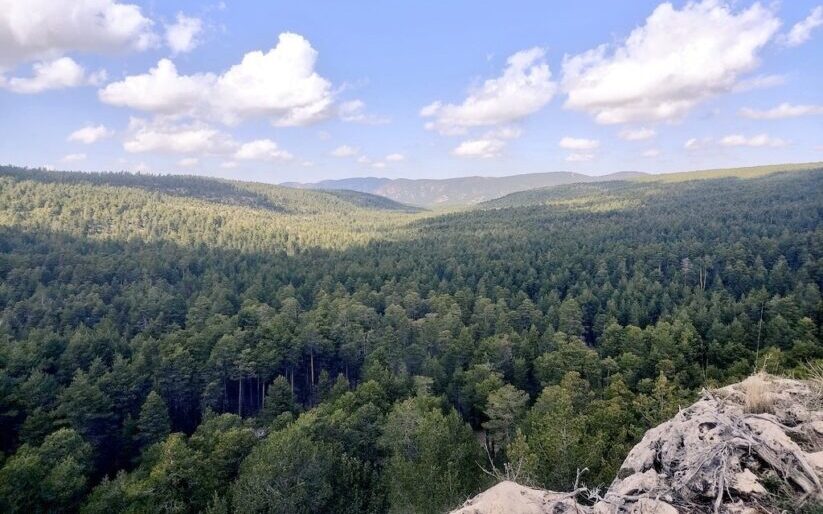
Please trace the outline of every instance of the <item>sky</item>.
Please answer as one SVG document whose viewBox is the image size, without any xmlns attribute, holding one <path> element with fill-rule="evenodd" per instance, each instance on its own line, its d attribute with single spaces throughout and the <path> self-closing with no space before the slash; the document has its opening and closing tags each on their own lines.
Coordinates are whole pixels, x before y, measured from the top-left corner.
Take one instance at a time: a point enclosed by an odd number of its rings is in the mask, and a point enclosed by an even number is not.
<svg viewBox="0 0 823 514">
<path fill-rule="evenodd" d="M 799 0 L 766 3 L 710 0 L 696 2 L 532 1 L 256 1 L 0 0 L 0 163 L 65 170 L 183 173 L 276 183 L 364 176 L 442 178 L 472 175 L 496 176 L 549 171 L 573 171 L 596 175 L 628 170 L 652 173 L 791 162 L 823 161 L 823 3 Z"/>
</svg>

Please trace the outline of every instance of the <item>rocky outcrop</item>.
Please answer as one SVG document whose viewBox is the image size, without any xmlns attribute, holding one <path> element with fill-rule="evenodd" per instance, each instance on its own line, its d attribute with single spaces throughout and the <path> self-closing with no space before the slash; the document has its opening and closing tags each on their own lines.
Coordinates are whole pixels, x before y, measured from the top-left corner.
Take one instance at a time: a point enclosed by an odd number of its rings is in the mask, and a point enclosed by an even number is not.
<svg viewBox="0 0 823 514">
<path fill-rule="evenodd" d="M 644 513 L 673 514 L 678 512 L 735 513 L 778 512 L 823 504 L 823 408 L 819 384 L 757 374 L 743 382 L 717 390 L 704 392 L 700 400 L 680 412 L 672 419 L 648 431 L 626 458 L 611 486 L 592 506 L 574 502 L 574 494 L 555 493 L 524 487 L 512 482 L 503 482 L 467 502 L 457 513 L 466 514 L 486 514 L 506 512 L 535 514 L 573 512 L 598 514 L 617 513 Z"/>
</svg>

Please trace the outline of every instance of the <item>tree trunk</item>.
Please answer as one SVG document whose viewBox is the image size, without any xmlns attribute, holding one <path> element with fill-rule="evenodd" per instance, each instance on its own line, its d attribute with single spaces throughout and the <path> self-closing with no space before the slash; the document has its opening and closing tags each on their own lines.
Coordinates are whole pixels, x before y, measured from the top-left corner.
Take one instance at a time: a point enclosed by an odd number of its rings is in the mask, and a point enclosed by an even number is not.
<svg viewBox="0 0 823 514">
<path fill-rule="evenodd" d="M 240 378 L 239 379 L 238 400 L 238 415 L 242 417 L 242 385 L 243 381 L 242 377 Z"/>
<path fill-rule="evenodd" d="M 314 350 L 310 351 L 310 374 L 311 384 L 310 390 L 313 390 L 315 382 L 314 369 L 314 364 L 313 351 Z"/>
</svg>

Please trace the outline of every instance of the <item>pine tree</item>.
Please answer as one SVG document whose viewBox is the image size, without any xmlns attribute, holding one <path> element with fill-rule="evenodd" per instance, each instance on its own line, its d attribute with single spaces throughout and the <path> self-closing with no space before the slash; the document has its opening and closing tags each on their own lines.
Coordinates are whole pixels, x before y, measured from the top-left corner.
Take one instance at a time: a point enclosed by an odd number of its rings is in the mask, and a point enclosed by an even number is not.
<svg viewBox="0 0 823 514">
<path fill-rule="evenodd" d="M 171 428 L 170 420 L 166 404 L 160 395 L 152 390 L 141 408 L 138 424 L 140 441 L 142 445 L 147 446 L 163 440 L 167 437 L 170 432 Z"/>
</svg>

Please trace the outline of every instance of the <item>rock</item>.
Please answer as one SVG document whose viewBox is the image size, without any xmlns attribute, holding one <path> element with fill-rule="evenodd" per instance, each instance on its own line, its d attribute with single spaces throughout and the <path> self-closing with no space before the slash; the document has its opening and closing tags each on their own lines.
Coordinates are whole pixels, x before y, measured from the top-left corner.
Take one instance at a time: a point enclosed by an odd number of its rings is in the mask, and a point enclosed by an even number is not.
<svg viewBox="0 0 823 514">
<path fill-rule="evenodd" d="M 809 463 L 816 468 L 819 472 L 823 472 L 823 451 L 812 453 L 806 456 Z"/>
<path fill-rule="evenodd" d="M 614 487 L 614 492 L 622 496 L 635 495 L 641 493 L 653 492 L 657 488 L 658 482 L 658 477 L 655 469 L 650 469 L 643 473 L 636 473 L 617 483 Z"/>
<path fill-rule="evenodd" d="M 578 505 L 569 494 L 558 493 L 527 487 L 511 481 L 504 481 L 469 500 L 459 509 L 452 511 L 452 514 L 560 514 L 568 512 L 590 513 L 590 508 Z"/>
<path fill-rule="evenodd" d="M 787 504 L 823 505 L 823 413 L 819 389 L 811 387 L 809 383 L 758 374 L 744 382 L 713 391 L 705 391 L 700 399 L 668 421 L 647 431 L 641 441 L 629 452 L 612 484 L 593 507 L 576 504 L 572 495 L 538 490 L 505 481 L 470 501 L 455 513 L 466 514 L 575 512 L 597 514 L 672 514 L 679 512 L 752 514 L 756 512 L 785 511 Z M 785 493 L 795 496 L 781 498 L 782 505 L 771 505 L 776 498 L 768 493 L 760 479 L 766 475 L 786 481 Z"/>
<path fill-rule="evenodd" d="M 746 495 L 764 495 L 767 491 L 758 480 L 757 476 L 748 469 L 746 469 L 741 472 L 736 473 L 731 487 L 739 493 Z"/>
<path fill-rule="evenodd" d="M 650 498 L 642 498 L 632 505 L 631 510 L 627 511 L 631 514 L 678 514 L 678 510 L 674 508 L 674 507 L 663 501 Z"/>
</svg>

